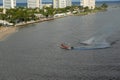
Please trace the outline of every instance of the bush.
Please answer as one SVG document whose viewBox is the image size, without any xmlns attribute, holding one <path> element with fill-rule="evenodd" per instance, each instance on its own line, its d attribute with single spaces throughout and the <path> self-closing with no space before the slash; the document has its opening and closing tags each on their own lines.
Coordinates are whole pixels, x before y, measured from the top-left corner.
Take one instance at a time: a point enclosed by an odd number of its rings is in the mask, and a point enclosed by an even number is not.
<svg viewBox="0 0 120 80">
<path fill-rule="evenodd" d="M 103 8 L 107 8 L 109 6 L 105 3 L 104 3 L 100 6 Z"/>
</svg>

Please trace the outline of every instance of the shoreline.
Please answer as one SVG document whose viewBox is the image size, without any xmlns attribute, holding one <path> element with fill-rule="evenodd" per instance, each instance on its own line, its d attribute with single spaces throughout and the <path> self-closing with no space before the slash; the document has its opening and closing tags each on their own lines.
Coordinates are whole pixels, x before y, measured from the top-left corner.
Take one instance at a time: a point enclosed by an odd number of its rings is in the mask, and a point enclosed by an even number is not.
<svg viewBox="0 0 120 80">
<path fill-rule="evenodd" d="M 50 18 L 45 18 L 34 21 L 35 20 L 26 22 L 19 23 L 13 26 L 7 27 L 1 27 L 0 30 L 0 41 L 2 41 L 7 37 L 13 33 L 15 33 L 17 30 L 18 29 L 23 26 L 36 23 L 48 21 L 52 20 L 66 17 L 71 16 L 83 16 L 88 15 L 93 13 L 97 13 L 101 11 L 95 11 L 97 12 L 92 12 L 88 14 L 71 14 L 63 16 L 56 17 Z"/>
<path fill-rule="evenodd" d="M 1 27 L 0 30 L 0 41 L 1 41 L 5 40 L 8 36 L 16 32 L 17 31 L 17 27 L 12 27 L 14 26 L 10 27 Z"/>
<path fill-rule="evenodd" d="M 47 21 L 54 20 L 54 18 L 43 18 L 45 19 L 41 19 L 36 21 L 30 21 L 25 23 L 25 22 L 14 25 L 16 26 L 4 27 L 0 27 L 0 41 L 3 41 L 4 40 L 9 36 L 17 31 L 17 29 L 18 29 L 23 26 L 30 24 L 42 22 Z"/>
<path fill-rule="evenodd" d="M 31 21 L 19 23 L 15 25 L 17 27 L 26 25 L 36 23 L 47 21 L 54 20 L 56 18 L 44 18 L 39 20 L 33 21 Z"/>
</svg>

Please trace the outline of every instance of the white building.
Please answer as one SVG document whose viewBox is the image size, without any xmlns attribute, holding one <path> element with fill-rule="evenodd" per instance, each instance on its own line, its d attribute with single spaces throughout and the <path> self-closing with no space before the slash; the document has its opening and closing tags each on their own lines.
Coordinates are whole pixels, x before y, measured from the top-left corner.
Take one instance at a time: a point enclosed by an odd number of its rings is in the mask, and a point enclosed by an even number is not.
<svg viewBox="0 0 120 80">
<path fill-rule="evenodd" d="M 41 8 L 42 4 L 42 1 L 40 0 L 27 0 L 27 4 L 28 8 Z"/>
<path fill-rule="evenodd" d="M 3 8 L 9 8 L 7 9 L 11 8 L 15 8 L 16 4 L 16 0 L 3 0 Z"/>
<path fill-rule="evenodd" d="M 59 0 L 53 0 L 53 8 L 59 8 Z"/>
<path fill-rule="evenodd" d="M 66 6 L 71 6 L 72 5 L 72 1 L 70 0 L 66 0 Z"/>
<path fill-rule="evenodd" d="M 53 5 L 51 4 L 42 4 L 42 7 L 51 7 Z"/>
<path fill-rule="evenodd" d="M 71 6 L 71 0 L 53 0 L 53 8 L 64 8 L 68 6 Z"/>
<path fill-rule="evenodd" d="M 81 0 L 81 6 L 85 7 L 89 7 L 89 9 L 94 9 L 95 7 L 95 0 Z"/>
</svg>

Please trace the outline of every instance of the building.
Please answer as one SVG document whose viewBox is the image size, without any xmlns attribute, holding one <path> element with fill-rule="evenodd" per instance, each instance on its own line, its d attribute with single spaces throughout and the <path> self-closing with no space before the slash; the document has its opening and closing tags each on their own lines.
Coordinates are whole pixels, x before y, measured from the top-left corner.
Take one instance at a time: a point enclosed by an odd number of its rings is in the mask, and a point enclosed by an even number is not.
<svg viewBox="0 0 120 80">
<path fill-rule="evenodd" d="M 42 4 L 42 1 L 40 0 L 27 0 L 27 4 L 28 8 L 41 8 Z"/>
<path fill-rule="evenodd" d="M 95 7 L 95 0 L 81 0 L 81 6 L 86 7 L 88 7 L 90 9 L 94 9 Z"/>
<path fill-rule="evenodd" d="M 53 0 L 53 8 L 65 8 L 66 6 L 66 0 Z"/>
<path fill-rule="evenodd" d="M 53 8 L 64 8 L 68 6 L 71 6 L 71 0 L 53 0 Z"/>
<path fill-rule="evenodd" d="M 66 0 L 66 6 L 71 6 L 72 5 L 72 1 L 70 0 Z"/>
<path fill-rule="evenodd" d="M 53 8 L 59 8 L 59 0 L 53 0 Z"/>
<path fill-rule="evenodd" d="M 68 5 L 66 5 L 66 0 L 59 0 L 59 4 L 60 2 L 59 7 L 60 8 L 64 8 Z"/>
<path fill-rule="evenodd" d="M 3 0 L 3 8 L 7 8 L 7 9 L 11 8 L 15 8 L 16 6 L 16 0 Z"/>
<path fill-rule="evenodd" d="M 42 7 L 45 7 L 43 8 L 48 7 L 52 7 L 52 4 L 42 4 Z"/>
</svg>

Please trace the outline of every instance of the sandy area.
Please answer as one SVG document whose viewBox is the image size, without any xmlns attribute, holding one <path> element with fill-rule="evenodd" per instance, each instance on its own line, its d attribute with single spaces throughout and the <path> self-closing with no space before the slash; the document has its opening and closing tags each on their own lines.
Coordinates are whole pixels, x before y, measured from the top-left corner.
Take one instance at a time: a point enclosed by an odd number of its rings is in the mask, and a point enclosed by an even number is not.
<svg viewBox="0 0 120 80">
<path fill-rule="evenodd" d="M 15 32 L 16 32 L 17 28 L 15 27 L 1 27 L 0 30 L 0 41 L 3 40 L 11 34 Z"/>
<path fill-rule="evenodd" d="M 11 34 L 17 31 L 18 26 L 23 26 L 28 24 L 32 24 L 33 23 L 46 21 L 53 20 L 53 18 L 48 18 L 46 19 L 47 18 L 36 21 L 30 21 L 26 23 L 20 23 L 15 25 L 15 27 L 0 27 L 0 41 L 2 41 L 3 40 Z"/>
</svg>

